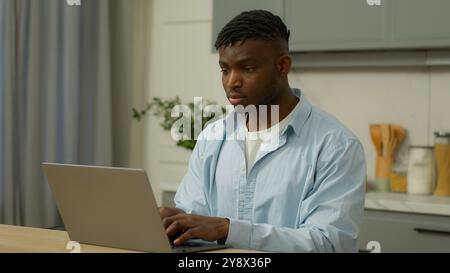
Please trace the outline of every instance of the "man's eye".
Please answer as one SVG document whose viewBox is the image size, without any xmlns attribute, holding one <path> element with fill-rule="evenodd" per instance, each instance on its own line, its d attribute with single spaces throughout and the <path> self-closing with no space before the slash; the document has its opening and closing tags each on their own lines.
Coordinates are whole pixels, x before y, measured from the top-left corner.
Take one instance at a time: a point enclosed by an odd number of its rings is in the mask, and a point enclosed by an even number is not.
<svg viewBox="0 0 450 273">
<path fill-rule="evenodd" d="M 246 67 L 245 70 L 246 72 L 250 73 L 254 71 L 254 68 L 252 67 Z"/>
<path fill-rule="evenodd" d="M 222 72 L 220 73 L 224 73 L 228 72 L 228 70 L 223 68 L 222 67 L 220 71 Z"/>
</svg>

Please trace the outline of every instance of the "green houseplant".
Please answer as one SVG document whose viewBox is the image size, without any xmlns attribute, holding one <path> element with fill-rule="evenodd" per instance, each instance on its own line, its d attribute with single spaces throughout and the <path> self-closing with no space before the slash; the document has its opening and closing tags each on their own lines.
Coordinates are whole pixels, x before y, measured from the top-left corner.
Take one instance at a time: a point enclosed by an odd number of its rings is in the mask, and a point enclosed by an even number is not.
<svg viewBox="0 0 450 273">
<path fill-rule="evenodd" d="M 139 122 L 141 120 L 149 113 L 153 114 L 155 116 L 161 120 L 160 125 L 164 131 L 170 131 L 179 117 L 172 117 L 172 109 L 178 105 L 185 105 L 189 107 L 191 113 L 194 113 L 194 109 L 199 106 L 192 102 L 188 104 L 183 104 L 180 98 L 177 95 L 175 98 L 165 99 L 158 97 L 153 97 L 150 102 L 147 103 L 144 109 L 140 110 L 133 108 L 133 118 Z M 191 131 L 192 139 L 183 139 L 176 141 L 176 145 L 189 150 L 193 150 L 195 146 L 196 142 L 196 137 L 194 133 L 195 124 L 194 117 L 192 114 L 191 118 Z M 215 118 L 214 114 L 206 118 L 203 114 L 202 117 L 202 123 L 201 125 L 203 130 L 206 123 Z M 227 108 L 221 107 L 222 113 L 225 113 L 226 109 Z M 209 102 L 208 100 L 207 105 L 216 104 L 213 102 Z"/>
</svg>

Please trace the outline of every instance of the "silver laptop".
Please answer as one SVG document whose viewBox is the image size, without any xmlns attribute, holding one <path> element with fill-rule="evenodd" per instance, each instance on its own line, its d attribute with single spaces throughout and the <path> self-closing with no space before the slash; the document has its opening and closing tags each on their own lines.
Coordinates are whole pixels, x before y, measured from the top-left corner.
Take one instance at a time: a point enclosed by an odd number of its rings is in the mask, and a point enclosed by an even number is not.
<svg viewBox="0 0 450 273">
<path fill-rule="evenodd" d="M 119 168 L 43 163 L 42 166 L 55 199 L 63 222 L 71 240 L 81 243 L 132 250 L 163 253 L 174 252 L 191 252 L 225 248 L 226 246 L 211 242 L 193 240 L 180 247 L 172 246 L 165 231 L 153 193 L 150 183 L 144 170 Z"/>
</svg>

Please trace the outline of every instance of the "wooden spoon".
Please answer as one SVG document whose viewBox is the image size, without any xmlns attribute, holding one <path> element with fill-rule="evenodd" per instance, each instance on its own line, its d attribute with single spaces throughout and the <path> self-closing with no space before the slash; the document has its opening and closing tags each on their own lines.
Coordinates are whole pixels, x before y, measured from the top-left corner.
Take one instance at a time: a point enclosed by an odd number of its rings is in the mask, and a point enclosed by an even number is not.
<svg viewBox="0 0 450 273">
<path fill-rule="evenodd" d="M 391 153 L 390 141 L 391 135 L 390 137 L 389 125 L 387 124 L 381 124 L 381 129 L 382 143 L 383 147 L 382 154 L 383 157 L 390 157 Z"/>
<path fill-rule="evenodd" d="M 405 138 L 405 129 L 398 125 L 394 125 L 396 124 L 392 125 L 391 124 L 392 128 L 393 128 L 398 140 L 398 144 L 401 144 Z"/>
<path fill-rule="evenodd" d="M 370 126 L 371 138 L 376 150 L 377 156 L 381 156 L 382 151 L 381 134 L 380 125 L 376 124 L 371 124 Z"/>
</svg>

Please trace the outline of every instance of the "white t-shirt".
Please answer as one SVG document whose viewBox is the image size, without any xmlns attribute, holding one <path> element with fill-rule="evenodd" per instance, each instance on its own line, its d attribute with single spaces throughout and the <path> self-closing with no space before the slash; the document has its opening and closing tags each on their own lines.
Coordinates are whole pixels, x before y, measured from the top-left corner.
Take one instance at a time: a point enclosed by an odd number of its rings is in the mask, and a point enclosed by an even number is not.
<svg viewBox="0 0 450 273">
<path fill-rule="evenodd" d="M 249 132 L 246 125 L 246 155 L 247 175 L 255 163 L 255 162 L 259 154 L 270 144 L 271 140 L 275 137 L 279 137 L 279 134 L 282 132 L 289 122 L 297 108 L 300 103 L 298 103 L 294 108 L 283 120 L 271 127 L 260 131 Z"/>
</svg>

